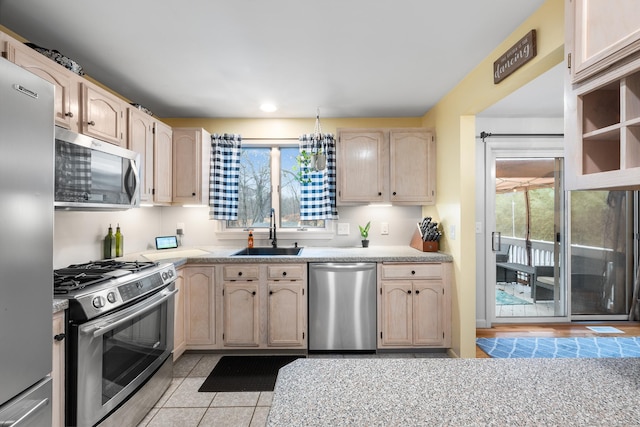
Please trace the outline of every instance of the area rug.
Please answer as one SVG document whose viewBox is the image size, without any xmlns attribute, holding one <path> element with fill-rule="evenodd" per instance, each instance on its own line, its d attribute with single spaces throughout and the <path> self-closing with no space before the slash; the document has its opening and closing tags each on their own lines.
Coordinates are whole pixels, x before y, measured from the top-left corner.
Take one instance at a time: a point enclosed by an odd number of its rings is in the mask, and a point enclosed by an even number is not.
<svg viewBox="0 0 640 427">
<path fill-rule="evenodd" d="M 527 301 L 510 294 L 500 289 L 496 289 L 496 305 L 529 305 L 533 303 L 528 301 Z"/>
<path fill-rule="evenodd" d="M 477 345 L 492 358 L 608 358 L 631 357 L 640 357 L 640 337 L 576 337 L 572 338 L 476 338 Z"/>
<path fill-rule="evenodd" d="M 203 392 L 232 392 L 255 391 L 273 391 L 279 369 L 284 366 L 303 356 L 223 356 L 206 379 L 198 391 Z"/>
<path fill-rule="evenodd" d="M 597 333 L 609 333 L 620 334 L 624 334 L 624 331 L 621 330 L 614 327 L 608 326 L 591 326 L 586 328 L 589 329 Z"/>
</svg>

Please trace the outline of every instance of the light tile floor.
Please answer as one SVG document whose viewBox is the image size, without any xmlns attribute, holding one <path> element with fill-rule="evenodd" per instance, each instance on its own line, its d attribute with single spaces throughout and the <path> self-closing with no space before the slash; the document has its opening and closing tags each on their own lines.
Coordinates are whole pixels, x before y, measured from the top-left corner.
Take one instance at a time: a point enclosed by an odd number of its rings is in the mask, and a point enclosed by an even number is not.
<svg viewBox="0 0 640 427">
<path fill-rule="evenodd" d="M 174 378 L 169 388 L 138 427 L 200 427 L 204 426 L 239 427 L 262 427 L 266 424 L 274 392 L 200 393 L 198 389 L 223 355 L 217 354 L 208 354 L 186 353 L 179 358 L 174 365 Z M 335 358 L 352 357 L 404 358 L 423 357 L 447 357 L 446 353 L 385 353 L 376 355 L 342 355 L 338 354 L 322 355 L 311 355 L 307 357 Z"/>
<path fill-rule="evenodd" d="M 534 304 L 531 295 L 531 289 L 529 286 L 514 282 L 497 282 L 497 289 L 501 289 L 508 293 L 526 301 L 531 304 L 505 305 L 496 305 L 496 317 L 549 317 L 554 316 L 554 301 L 538 301 Z"/>
</svg>

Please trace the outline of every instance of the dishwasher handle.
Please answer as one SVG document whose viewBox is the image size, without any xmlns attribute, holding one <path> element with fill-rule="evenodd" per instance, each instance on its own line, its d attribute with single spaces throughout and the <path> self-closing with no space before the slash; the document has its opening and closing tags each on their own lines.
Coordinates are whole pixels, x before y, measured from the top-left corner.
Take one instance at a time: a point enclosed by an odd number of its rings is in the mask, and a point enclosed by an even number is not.
<svg viewBox="0 0 640 427">
<path fill-rule="evenodd" d="M 362 270 L 375 269 L 377 263 L 363 262 L 358 262 L 354 263 L 311 263 L 310 268 L 317 270 L 327 270 L 336 271 L 349 270 L 347 271 Z"/>
</svg>

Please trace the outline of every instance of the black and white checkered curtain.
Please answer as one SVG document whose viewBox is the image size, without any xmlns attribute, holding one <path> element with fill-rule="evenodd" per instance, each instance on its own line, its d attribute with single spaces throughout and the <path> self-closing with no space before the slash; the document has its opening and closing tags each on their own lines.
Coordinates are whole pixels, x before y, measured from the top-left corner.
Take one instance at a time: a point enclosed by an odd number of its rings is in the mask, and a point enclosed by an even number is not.
<svg viewBox="0 0 640 427">
<path fill-rule="evenodd" d="M 210 182 L 209 184 L 210 192 L 209 196 L 210 214 L 210 219 L 235 220 L 238 218 L 238 201 L 241 147 L 241 136 L 236 134 L 222 134 L 224 135 L 212 134 L 211 139 L 212 148 L 211 153 Z"/>
<path fill-rule="evenodd" d="M 299 146 L 300 152 L 315 153 L 321 150 L 326 156 L 326 167 L 322 170 L 308 169 L 303 171 L 303 182 L 300 183 L 301 194 L 300 209 L 300 220 L 325 220 L 338 219 L 338 214 L 336 204 L 336 143 L 332 134 L 320 134 L 320 139 L 316 140 L 316 135 L 312 134 L 306 134 L 299 137 Z"/>
</svg>

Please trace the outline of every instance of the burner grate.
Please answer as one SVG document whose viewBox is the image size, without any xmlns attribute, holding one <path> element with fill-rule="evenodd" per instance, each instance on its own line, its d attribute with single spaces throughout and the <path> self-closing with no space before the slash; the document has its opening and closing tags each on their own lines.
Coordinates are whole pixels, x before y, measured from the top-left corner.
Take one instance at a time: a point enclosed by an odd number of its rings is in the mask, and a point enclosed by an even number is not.
<svg viewBox="0 0 640 427">
<path fill-rule="evenodd" d="M 121 273 L 124 272 L 132 273 L 155 267 L 158 263 L 152 262 L 126 261 L 106 260 L 102 260 L 79 264 L 72 264 L 65 268 L 54 270 L 53 278 L 54 294 L 66 294 L 72 291 L 81 289 L 111 280 L 114 277 L 121 275 L 113 272 Z"/>
</svg>

